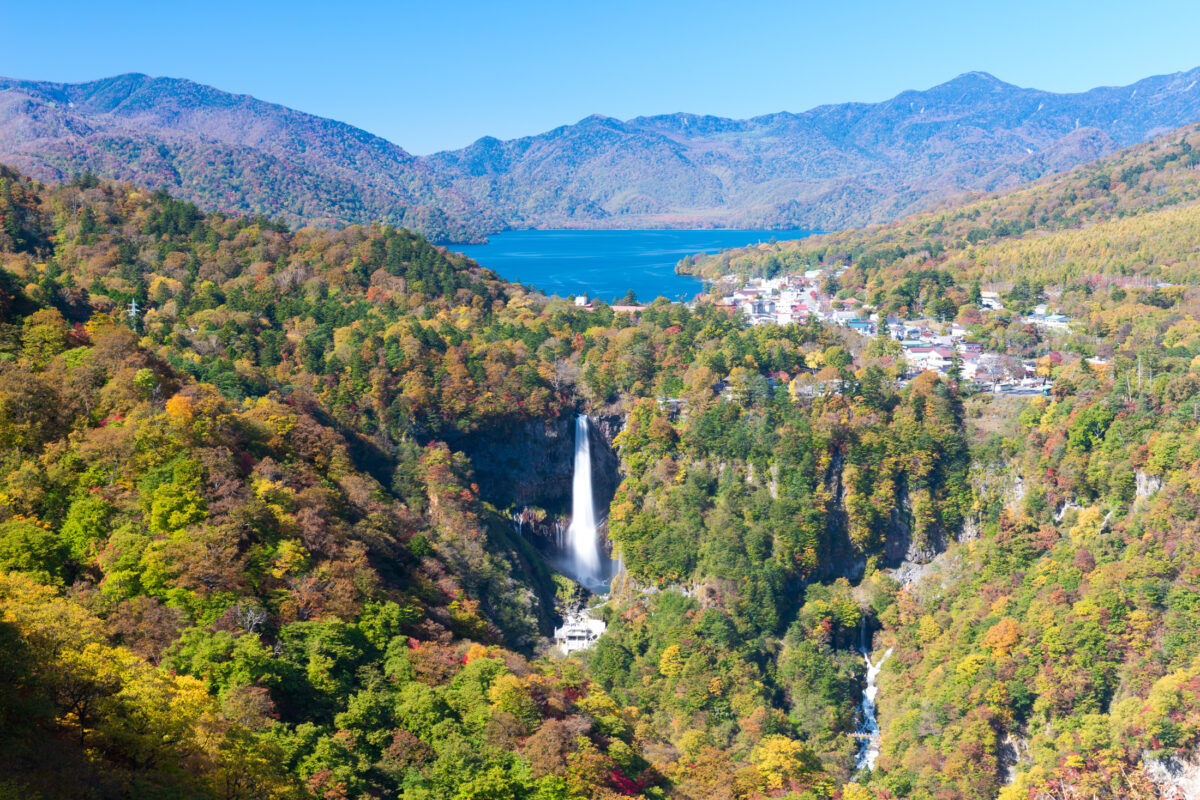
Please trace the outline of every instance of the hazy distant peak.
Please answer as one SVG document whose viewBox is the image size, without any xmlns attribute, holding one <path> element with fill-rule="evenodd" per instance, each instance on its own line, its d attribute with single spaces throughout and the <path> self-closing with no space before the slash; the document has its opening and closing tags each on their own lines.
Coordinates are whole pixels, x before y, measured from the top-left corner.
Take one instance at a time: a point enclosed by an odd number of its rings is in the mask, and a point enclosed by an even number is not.
<svg viewBox="0 0 1200 800">
<path fill-rule="evenodd" d="M 987 72 L 979 71 L 969 71 L 961 74 L 950 80 L 933 87 L 922 94 L 939 94 L 951 92 L 964 92 L 969 94 L 984 93 L 1007 93 L 1021 90 L 1019 86 L 1003 81 Z"/>
<path fill-rule="evenodd" d="M 539 135 L 429 156 L 422 160 L 464 194 L 513 227 L 534 226 L 708 224 L 826 228 L 852 226 L 894 218 L 965 190 L 1004 188 L 1068 168 L 1200 118 L 1200 84 L 1168 75 L 1119 89 L 1062 94 L 1017 86 L 979 70 L 966 72 L 929 89 L 905 91 L 884 102 L 828 105 L 800 112 L 779 112 L 743 120 L 681 112 L 637 117 L 624 122 L 598 114 Z"/>
<path fill-rule="evenodd" d="M 621 120 L 613 117 L 598 113 L 594 113 L 580 120 L 578 124 L 583 125 L 591 124 L 593 125 L 602 124 L 607 125 L 616 124 L 620 124 Z"/>
<path fill-rule="evenodd" d="M 1181 92 L 1200 92 L 1200 66 L 1191 70 L 1183 71 L 1164 76 L 1159 79 L 1164 89 L 1168 91 Z M 1136 86 L 1156 79 L 1151 78 L 1133 85 Z"/>
<path fill-rule="evenodd" d="M 45 180 L 60 180 L 86 170 L 110 177 L 168 189 L 209 209 L 270 214 L 300 225 L 381 221 L 417 228 L 438 239 L 476 238 L 479 234 L 464 218 L 487 216 L 400 147 L 355 127 L 241 94 L 234 94 L 186 79 L 131 73 L 75 84 L 1 79 L 0 128 L 0 159 Z"/>
<path fill-rule="evenodd" d="M 1014 85 L 1001 80 L 995 76 L 985 71 L 970 71 L 960 74 L 953 79 L 948 83 L 972 83 L 1005 86 L 1012 86 Z"/>
<path fill-rule="evenodd" d="M 628 124 L 641 128 L 687 135 L 701 135 L 714 134 L 743 127 L 744 123 L 738 120 L 712 115 L 703 115 L 685 112 L 648 116 L 640 116 L 628 121 Z"/>
</svg>

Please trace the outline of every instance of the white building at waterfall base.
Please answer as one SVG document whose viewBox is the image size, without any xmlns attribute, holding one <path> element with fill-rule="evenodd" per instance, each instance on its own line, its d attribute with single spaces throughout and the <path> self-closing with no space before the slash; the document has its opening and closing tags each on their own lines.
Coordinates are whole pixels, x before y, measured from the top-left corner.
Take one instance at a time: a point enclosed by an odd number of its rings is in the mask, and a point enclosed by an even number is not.
<svg viewBox="0 0 1200 800">
<path fill-rule="evenodd" d="M 564 655 L 590 648 L 606 630 L 606 623 L 602 620 L 580 615 L 570 615 L 566 620 L 563 626 L 556 629 L 554 633 L 555 644 Z"/>
</svg>

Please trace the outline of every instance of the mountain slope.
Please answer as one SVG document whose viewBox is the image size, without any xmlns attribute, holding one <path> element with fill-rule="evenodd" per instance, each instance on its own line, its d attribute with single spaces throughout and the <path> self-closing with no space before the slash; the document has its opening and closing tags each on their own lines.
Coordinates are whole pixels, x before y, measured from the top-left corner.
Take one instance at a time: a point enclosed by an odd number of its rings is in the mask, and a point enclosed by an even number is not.
<svg viewBox="0 0 1200 800">
<path fill-rule="evenodd" d="M 976 279 L 1004 289 L 1022 281 L 1058 285 L 1068 278 L 1098 281 L 1138 275 L 1144 280 L 1191 283 L 1197 280 L 1195 222 L 1200 191 L 1200 126 L 1192 124 L 1066 172 L 1011 191 L 949 203 L 940 208 L 881 225 L 735 249 L 680 263 L 679 269 L 711 280 L 725 274 L 768 275 L 809 269 L 811 265 L 845 263 L 852 268 L 839 279 L 844 289 L 896 311 L 902 305 L 918 310 L 909 291 L 888 299 L 879 294 L 899 287 L 914 270 L 948 269 L 960 281 Z"/>
<path fill-rule="evenodd" d="M 984 73 L 968 73 L 925 91 L 906 91 L 880 104 L 848 103 L 740 120 L 681 113 L 621 120 L 596 115 L 540 135 L 505 141 L 486 137 L 461 150 L 419 157 L 355 127 L 183 80 L 129 74 L 78 85 L 0 79 L 0 159 L 48 181 L 85 171 L 164 188 L 211 209 L 272 215 L 293 223 L 324 225 L 382 220 L 414 228 L 439 239 L 463 241 L 486 231 L 528 227 L 756 226 L 837 229 L 898 218 L 969 190 L 1002 190 L 1077 165 L 1200 118 L 1200 69 L 1076 94 L 1058 94 L 1013 86 Z"/>
<path fill-rule="evenodd" d="M 874 769 L 855 776 L 866 794 L 846 790 L 844 796 L 986 799 L 1185 797 L 1200 759 L 1200 638 L 1197 634 L 1200 473 L 1200 257 L 1200 126 L 1192 125 L 1020 190 L 964 202 L 876 227 L 742 249 L 686 264 L 708 275 L 728 272 L 772 274 L 834 264 L 842 296 L 865 298 L 881 312 L 954 319 L 995 358 L 1028 361 L 1045 381 L 1047 395 L 1021 399 L 983 393 L 963 400 L 970 431 L 972 503 L 963 535 L 916 577 L 891 574 L 907 581 L 878 612 L 873 658 L 888 654 L 877 687 L 882 750 Z M 1070 317 L 1069 330 L 1042 329 L 1024 316 L 1041 301 Z M 992 312 L 980 307 L 983 289 L 997 290 L 1006 308 Z M 886 354 L 887 339 L 879 336 L 865 348 Z"/>
<path fill-rule="evenodd" d="M 443 191 L 435 176 L 402 148 L 352 126 L 187 81 L 130 74 L 82 84 L 66 84 L 0 79 L 0 159 L 44 180 L 60 180 L 84 171 L 166 189 L 215 210 L 264 214 L 303 224 L 385 221 L 421 230 L 437 238 L 470 239 L 475 229 L 464 224 L 464 216 L 482 217 L 452 191 Z"/>
<path fill-rule="evenodd" d="M 1200 118 L 1200 69 L 1185 73 L 1149 78 L 1127 87 L 1105 87 L 1078 94 L 1058 94 L 1013 86 L 984 73 L 968 73 L 926 91 L 908 91 L 880 104 L 851 103 L 819 107 L 799 114 L 785 112 L 741 121 L 680 113 L 621 121 L 597 116 L 540 135 L 504 142 L 487 137 L 462 150 L 432 155 L 424 161 L 453 179 L 452 184 L 483 204 L 494 206 L 511 226 L 715 224 L 836 229 L 896 218 L 963 191 L 1004 189 L 1082 163 Z"/>
</svg>

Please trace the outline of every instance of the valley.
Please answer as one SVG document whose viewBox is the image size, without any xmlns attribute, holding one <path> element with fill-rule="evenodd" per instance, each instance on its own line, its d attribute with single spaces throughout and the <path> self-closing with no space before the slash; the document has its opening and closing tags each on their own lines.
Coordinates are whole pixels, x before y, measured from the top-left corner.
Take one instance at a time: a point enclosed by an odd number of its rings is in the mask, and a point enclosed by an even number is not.
<svg viewBox="0 0 1200 800">
<path fill-rule="evenodd" d="M 1200 756 L 1200 224 L 1200 134 L 1189 72 L 1130 87 L 1052 97 L 972 72 L 924 94 L 741 122 L 688 116 L 589 120 L 544 136 L 419 158 L 354 129 L 196 85 L 132 75 L 88 85 L 6 82 L 4 123 L 38 135 L 5 137 L 0 181 L 0 796 L 473 800 L 759 800 L 1052 800 L 1189 797 Z M 786 128 L 851 138 L 862 162 L 821 175 L 843 204 L 813 198 L 795 174 L 769 166 Z M 687 159 L 744 138 L 761 148 L 738 168 L 773 181 L 716 186 Z M 639 175 L 637 191 L 590 184 L 585 160 L 568 179 L 552 170 L 555 151 L 581 135 L 609 178 Z M 593 230 L 703 218 L 712 224 L 798 225 L 848 230 Z M 247 177 L 243 184 L 184 170 L 203 139 L 203 160 Z M 657 143 L 656 169 L 621 167 L 647 137 Z M 438 245 L 503 229 L 488 245 Z M 555 191 L 529 192 L 531 166 Z M 793 153 L 804 173 L 825 162 Z M 576 231 L 505 230 L 571 224 Z"/>
</svg>

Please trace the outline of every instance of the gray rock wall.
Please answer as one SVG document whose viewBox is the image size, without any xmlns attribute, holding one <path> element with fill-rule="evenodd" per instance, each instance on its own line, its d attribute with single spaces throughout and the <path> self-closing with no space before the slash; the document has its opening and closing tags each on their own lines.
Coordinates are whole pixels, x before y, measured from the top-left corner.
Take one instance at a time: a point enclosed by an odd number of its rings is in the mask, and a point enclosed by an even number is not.
<svg viewBox="0 0 1200 800">
<path fill-rule="evenodd" d="M 455 443 L 471 460 L 482 498 L 500 508 L 517 511 L 529 507 L 541 508 L 548 514 L 538 525 L 553 531 L 554 522 L 566 520 L 570 513 L 574 458 L 574 418 L 565 415 L 559 418 L 518 423 L 510 427 L 473 434 Z M 620 418 L 593 418 L 590 426 L 593 482 L 598 515 L 603 518 L 620 482 L 619 462 L 610 442 L 619 429 Z"/>
</svg>

